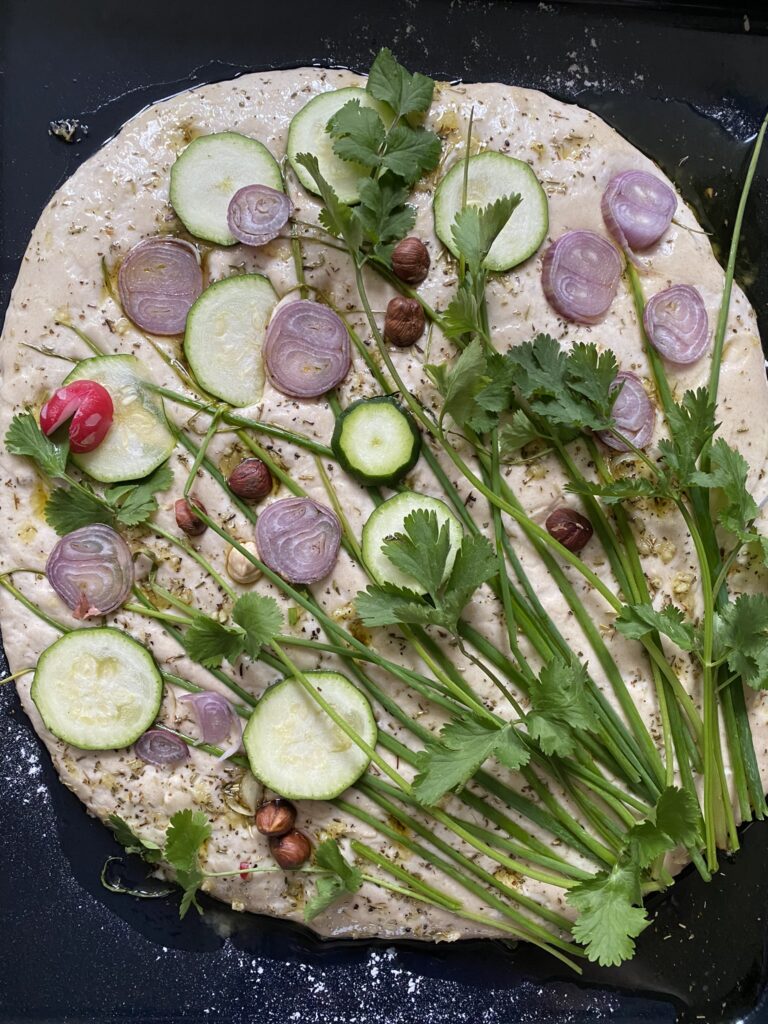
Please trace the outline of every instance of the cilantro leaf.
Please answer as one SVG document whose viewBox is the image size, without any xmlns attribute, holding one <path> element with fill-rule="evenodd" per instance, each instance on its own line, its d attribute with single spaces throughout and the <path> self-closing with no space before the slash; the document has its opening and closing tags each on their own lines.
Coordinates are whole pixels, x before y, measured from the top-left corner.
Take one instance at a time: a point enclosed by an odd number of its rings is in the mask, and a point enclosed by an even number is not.
<svg viewBox="0 0 768 1024">
<path fill-rule="evenodd" d="M 304 904 L 304 921 L 311 921 L 326 909 L 341 896 L 357 892 L 361 886 L 363 881 L 361 872 L 345 860 L 336 841 L 330 838 L 321 843 L 317 848 L 314 859 L 317 866 L 335 874 L 318 878 L 314 895 Z"/>
<path fill-rule="evenodd" d="M 662 439 L 658 444 L 661 467 L 666 473 L 676 479 L 680 487 L 687 486 L 696 472 L 696 464 L 705 446 L 715 432 L 715 408 L 707 389 L 702 388 L 695 391 L 686 391 L 681 403 L 672 403 L 667 413 L 670 435 L 669 439 Z"/>
<path fill-rule="evenodd" d="M 768 687 L 768 596 L 762 594 L 742 595 L 715 614 L 715 646 L 718 659 L 725 656 L 731 671 L 741 676 L 745 683 L 756 690 Z"/>
<path fill-rule="evenodd" d="M 538 439 L 540 435 L 538 431 L 521 410 L 516 410 L 509 421 L 502 424 L 498 432 L 499 456 L 502 462 L 507 462 L 519 455 L 520 449 L 534 440 Z"/>
<path fill-rule="evenodd" d="M 385 126 L 376 110 L 370 107 L 362 107 L 358 100 L 351 100 L 339 109 L 328 122 L 327 129 L 334 139 L 333 148 L 334 153 L 343 160 L 354 162 L 373 169 L 378 168 L 382 161 L 381 151 L 385 138 Z"/>
<path fill-rule="evenodd" d="M 490 756 L 497 754 L 507 767 L 516 770 L 528 763 L 530 753 L 509 724 L 499 729 L 471 719 L 455 719 L 444 726 L 437 741 L 429 743 L 418 757 L 419 774 L 415 778 L 413 786 L 414 795 L 422 803 L 428 806 L 434 805 L 448 792 L 464 785 Z"/>
<path fill-rule="evenodd" d="M 450 415 L 458 426 L 463 426 L 474 410 L 476 395 L 485 384 L 486 359 L 481 340 L 476 337 L 461 353 L 452 366 L 426 366 L 427 372 L 444 397 L 443 407 L 440 414 L 441 425 L 446 416 Z"/>
<path fill-rule="evenodd" d="M 452 621 L 456 620 L 476 590 L 498 572 L 498 564 L 495 551 L 487 539 L 481 535 L 464 535 L 458 551 L 442 599 L 442 604 L 450 616 Z"/>
<path fill-rule="evenodd" d="M 471 273 L 476 274 L 480 272 L 483 264 L 494 242 L 506 225 L 514 211 L 521 202 L 519 193 L 501 197 L 484 208 L 468 205 L 457 213 L 452 228 L 452 236 L 457 249 L 464 258 Z"/>
<path fill-rule="evenodd" d="M 481 316 L 481 305 L 476 294 L 469 282 L 466 280 L 460 283 L 456 293 L 442 316 L 441 325 L 443 332 L 448 338 L 457 339 L 466 334 L 480 333 L 483 328 Z"/>
<path fill-rule="evenodd" d="M 699 841 L 699 825 L 700 813 L 695 797 L 689 791 L 668 786 L 661 794 L 654 809 L 649 818 L 632 827 L 628 834 L 628 851 L 632 862 L 641 868 L 648 867 L 656 858 L 680 845 L 691 846 Z"/>
<path fill-rule="evenodd" d="M 170 820 L 163 849 L 163 857 L 176 871 L 189 872 L 196 868 L 199 849 L 212 833 L 211 825 L 203 812 L 186 809 L 174 813 Z"/>
<path fill-rule="evenodd" d="M 396 61 L 391 51 L 387 48 L 382 48 L 371 66 L 366 87 L 367 91 L 377 99 L 388 104 L 398 117 L 427 111 L 431 105 L 434 89 L 434 80 L 418 73 L 411 73 Z"/>
<path fill-rule="evenodd" d="M 389 133 L 385 152 L 381 160 L 381 165 L 402 179 L 408 184 L 413 184 L 425 173 L 434 170 L 440 160 L 441 142 L 437 135 L 422 128 L 413 128 L 406 124 L 397 124 Z"/>
<path fill-rule="evenodd" d="M 593 485 L 589 483 L 585 486 L 572 482 L 567 485 L 566 489 L 571 493 L 588 494 L 598 497 L 606 504 L 611 505 L 627 500 L 635 500 L 639 498 L 661 496 L 659 485 L 643 477 L 628 477 L 614 480 L 605 485 Z"/>
<path fill-rule="evenodd" d="M 530 684 L 531 709 L 526 718 L 529 735 L 537 740 L 543 752 L 548 756 L 555 754 L 565 758 L 577 750 L 576 735 L 580 732 L 596 732 L 597 720 L 589 701 L 586 686 L 587 675 L 584 666 L 576 660 L 567 661 L 558 655 L 542 668 L 539 677 Z"/>
<path fill-rule="evenodd" d="M 741 454 L 735 449 L 730 447 L 723 438 L 717 438 L 710 448 L 710 472 L 697 471 L 691 475 L 691 483 L 710 488 L 720 488 L 726 502 L 725 506 L 718 516 L 719 522 L 729 531 L 738 534 L 740 530 L 745 530 L 758 514 L 759 510 L 757 505 L 746 487 L 749 465 Z"/>
<path fill-rule="evenodd" d="M 275 599 L 254 593 L 250 593 L 239 597 L 232 610 L 232 621 L 244 631 L 242 644 L 246 652 L 253 658 L 257 657 L 262 647 L 268 645 L 283 626 L 283 615 Z"/>
<path fill-rule="evenodd" d="M 662 633 L 683 650 L 690 651 L 695 647 L 695 633 L 692 624 L 686 620 L 681 610 L 669 603 L 658 612 L 650 604 L 642 603 L 631 606 L 624 606 L 614 622 L 617 630 L 626 636 L 635 639 L 640 639 L 654 631 Z"/>
<path fill-rule="evenodd" d="M 610 350 L 599 352 L 594 344 L 576 343 L 568 355 L 566 363 L 566 373 L 569 388 L 587 399 L 598 414 L 608 420 L 614 403 L 618 395 L 618 389 L 613 387 L 618 370 L 615 354 Z"/>
<path fill-rule="evenodd" d="M 128 854 L 139 854 L 145 860 L 149 862 L 156 862 L 161 859 L 162 853 L 161 847 L 152 841 L 143 839 L 135 834 L 125 820 L 115 813 L 109 816 L 108 821 L 114 832 L 115 838 L 125 849 Z"/>
<path fill-rule="evenodd" d="M 177 871 L 176 876 L 176 880 L 183 890 L 182 897 L 179 909 L 179 916 L 182 920 L 192 905 L 199 913 L 202 914 L 202 909 L 197 900 L 197 894 L 205 876 L 198 868 L 194 868 L 188 871 Z"/>
<path fill-rule="evenodd" d="M 57 487 L 53 489 L 45 505 L 44 516 L 49 525 L 60 535 L 64 535 L 82 527 L 96 523 L 101 523 L 115 527 L 115 517 L 95 495 L 72 488 Z"/>
<path fill-rule="evenodd" d="M 408 190 L 394 183 L 388 174 L 378 180 L 365 179 L 360 183 L 359 190 L 360 202 L 354 212 L 366 240 L 372 244 L 377 254 L 389 262 L 389 254 L 384 251 L 384 247 L 406 236 L 415 223 L 415 212 L 412 207 L 405 205 L 409 195 Z"/>
<path fill-rule="evenodd" d="M 432 510 L 418 508 L 407 515 L 403 523 L 404 533 L 386 539 L 382 548 L 383 552 L 393 565 L 407 575 L 415 578 L 434 599 L 444 579 L 451 545 L 449 526 L 447 520 L 438 525 L 437 514 Z"/>
<path fill-rule="evenodd" d="M 566 893 L 566 900 L 580 912 L 572 930 L 574 938 L 585 945 L 588 959 L 603 966 L 617 965 L 633 955 L 635 947 L 634 940 L 649 923 L 644 907 L 636 905 L 642 901 L 637 866 L 618 863 L 608 872 L 603 872 L 588 881 L 581 882 Z"/>
<path fill-rule="evenodd" d="M 167 462 L 158 467 L 148 478 L 137 482 L 114 485 L 105 489 L 104 498 L 114 509 L 118 521 L 127 526 L 136 526 L 145 522 L 158 507 L 155 494 L 168 490 L 173 485 L 173 474 Z"/>
<path fill-rule="evenodd" d="M 32 413 L 28 411 L 14 416 L 5 435 L 5 446 L 10 454 L 30 457 L 45 475 L 55 478 L 65 477 L 69 447 L 68 443 L 56 443 L 44 435 Z"/>
<path fill-rule="evenodd" d="M 341 202 L 332 187 L 321 174 L 317 158 L 312 153 L 297 154 L 296 160 L 300 165 L 305 167 L 315 182 L 324 204 L 320 217 L 321 222 L 326 229 L 335 236 L 343 238 L 352 252 L 359 250 L 362 242 L 362 232 L 360 224 L 350 208 Z"/>
<path fill-rule="evenodd" d="M 425 602 L 422 595 L 414 591 L 394 587 L 389 585 L 377 586 L 372 585 L 356 595 L 355 602 L 358 615 L 365 626 L 374 627 L 390 625 L 398 623 L 420 625 L 433 624 L 440 625 L 442 621 L 442 613 L 433 606 Z"/>
<path fill-rule="evenodd" d="M 182 642 L 185 649 L 191 658 L 207 668 L 219 667 L 225 658 L 232 665 L 245 649 L 245 632 L 239 627 L 232 629 L 205 615 L 198 612 L 189 628 L 185 631 Z"/>
</svg>

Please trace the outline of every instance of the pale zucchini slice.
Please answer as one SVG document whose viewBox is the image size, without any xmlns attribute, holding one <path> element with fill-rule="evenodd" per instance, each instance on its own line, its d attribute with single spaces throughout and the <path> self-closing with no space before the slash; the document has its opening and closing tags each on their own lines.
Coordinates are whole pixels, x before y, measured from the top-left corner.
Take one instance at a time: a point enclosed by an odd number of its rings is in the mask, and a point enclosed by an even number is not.
<svg viewBox="0 0 768 1024">
<path fill-rule="evenodd" d="M 175 440 L 166 420 L 162 401 L 148 386 L 150 379 L 136 357 L 129 355 L 111 355 L 86 359 L 79 362 L 65 380 L 64 384 L 83 379 L 93 380 L 104 386 L 112 398 L 114 410 L 113 422 L 103 442 L 91 452 L 71 455 L 72 461 L 92 478 L 105 483 L 121 482 L 145 477 L 169 457 L 175 446 Z"/>
<path fill-rule="evenodd" d="M 450 545 L 444 578 L 451 572 L 463 535 L 461 524 L 443 501 L 411 491 L 402 491 L 377 507 L 366 522 L 362 532 L 362 553 L 365 564 L 374 580 L 381 585 L 387 583 L 419 592 L 422 588 L 414 578 L 402 572 L 388 559 L 383 550 L 384 541 L 396 534 L 405 534 L 404 521 L 408 515 L 418 509 L 435 512 L 439 527 L 448 522 Z"/>
<path fill-rule="evenodd" d="M 359 164 L 339 158 L 333 151 L 333 139 L 326 129 L 328 122 L 339 109 L 352 100 L 356 100 L 364 107 L 371 107 L 377 111 L 387 126 L 392 120 L 392 112 L 383 104 L 374 99 L 365 89 L 350 87 L 319 94 L 312 99 L 294 115 L 289 127 L 287 143 L 287 156 L 301 184 L 310 192 L 319 194 L 317 186 L 309 173 L 296 159 L 299 154 L 310 153 L 317 158 L 321 175 L 334 189 L 340 201 L 350 205 L 359 202 L 359 181 L 370 174 L 369 169 Z"/>
<path fill-rule="evenodd" d="M 467 180 L 467 205 L 484 207 L 505 196 L 519 193 L 521 201 L 494 242 L 485 261 L 486 268 L 492 271 L 503 271 L 518 265 L 537 251 L 546 236 L 548 228 L 548 201 L 543 189 L 530 166 L 524 162 L 497 152 L 484 152 L 469 158 Z M 465 163 L 459 160 L 442 179 L 436 191 L 434 201 L 435 233 L 454 256 L 460 255 L 454 241 L 452 230 L 456 215 L 462 209 Z"/>
<path fill-rule="evenodd" d="M 207 288 L 192 306 L 188 315 L 184 340 L 184 352 L 198 383 L 209 393 L 236 407 L 250 406 L 261 398 L 264 385 L 262 349 L 268 323 L 278 299 L 267 278 L 255 273 L 223 279 Z"/>
<path fill-rule="evenodd" d="M 105 627 L 77 629 L 65 635 L 44 651 L 38 661 L 31 689 L 31 696 L 48 730 L 63 741 L 81 749 L 107 750 L 127 747 L 139 738 L 153 723 L 159 711 L 163 690 L 162 677 L 152 657 L 142 645 L 120 630 Z"/>
<path fill-rule="evenodd" d="M 252 714 L 244 732 L 243 742 L 252 772 L 267 787 L 282 796 L 293 799 L 329 800 L 338 796 L 358 779 L 367 768 L 370 758 L 331 719 L 297 679 L 287 678 L 266 690 Z M 377 727 L 370 703 L 351 681 L 338 672 L 306 672 L 306 678 L 317 691 L 371 748 L 377 742 Z"/>
<path fill-rule="evenodd" d="M 279 165 L 266 147 L 259 141 L 234 132 L 224 132 L 199 137 L 191 142 L 177 159 L 171 169 L 170 180 L 170 201 L 177 214 L 188 231 L 198 238 L 226 246 L 234 245 L 236 240 L 229 230 L 227 216 L 229 203 L 235 192 L 247 185 L 259 184 L 268 186 L 278 191 L 285 191 Z"/>
</svg>

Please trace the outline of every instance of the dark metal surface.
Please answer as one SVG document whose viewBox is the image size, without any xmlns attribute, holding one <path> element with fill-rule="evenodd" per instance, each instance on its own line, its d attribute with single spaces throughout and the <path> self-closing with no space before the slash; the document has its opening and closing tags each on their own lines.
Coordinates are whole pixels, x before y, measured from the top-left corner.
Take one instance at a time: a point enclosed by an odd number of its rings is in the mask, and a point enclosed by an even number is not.
<svg viewBox="0 0 768 1024">
<path fill-rule="evenodd" d="M 97 879 L 105 857 L 117 851 L 110 836 L 57 780 L 8 687 L 0 697 L 0 1021 L 184 1024 L 288 1021 L 396 1024 L 625 1022 L 768 1020 L 765 996 L 768 888 L 768 827 L 753 825 L 743 835 L 744 849 L 709 887 L 689 872 L 654 908 L 656 921 L 640 939 L 637 959 L 619 970 L 588 969 L 579 981 L 524 947 L 513 952 L 496 943 L 468 943 L 450 947 L 410 943 L 321 943 L 295 925 L 240 915 L 207 901 L 205 918 L 178 921 L 174 899 L 142 902 L 104 892 Z M 0 9 L 2 120 L 0 124 L 0 311 L 4 310 L 30 231 L 50 193 L 137 109 L 179 89 L 253 69 L 323 62 L 365 70 L 379 46 L 389 44 L 410 67 L 448 78 L 499 80 L 538 88 L 593 109 L 664 166 L 721 244 L 726 240 L 748 145 L 766 101 L 767 19 L 709 4 L 696 15 L 678 5 L 616 5 L 415 0 L 213 4 L 196 0 L 148 5 L 86 0 L 65 5 L 53 0 L 5 0 Z M 768 338 L 768 161 L 763 161 L 748 219 L 739 274 L 760 314 L 763 336 Z M 90 129 L 78 144 L 68 146 L 47 134 L 49 120 L 76 116 Z"/>
</svg>

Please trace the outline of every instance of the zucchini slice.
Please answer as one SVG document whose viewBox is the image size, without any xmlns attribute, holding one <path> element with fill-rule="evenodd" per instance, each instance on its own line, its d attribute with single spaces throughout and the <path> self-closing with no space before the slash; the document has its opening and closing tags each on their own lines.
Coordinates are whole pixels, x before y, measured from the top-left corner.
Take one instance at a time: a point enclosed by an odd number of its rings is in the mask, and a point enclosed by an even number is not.
<svg viewBox="0 0 768 1024">
<path fill-rule="evenodd" d="M 279 166 L 269 151 L 261 142 L 234 132 L 224 132 L 199 137 L 191 142 L 173 164 L 170 174 L 170 201 L 175 211 L 188 231 L 196 237 L 225 246 L 235 245 L 236 240 L 229 230 L 227 219 L 227 210 L 232 196 L 242 187 L 253 184 L 266 185 L 278 191 L 285 191 Z"/>
<path fill-rule="evenodd" d="M 196 379 L 207 392 L 236 407 L 250 406 L 261 398 L 264 382 L 262 352 L 267 326 L 278 299 L 268 279 L 262 275 L 246 274 L 224 279 L 208 287 L 194 303 L 188 315 L 184 340 L 184 352 Z"/>
<path fill-rule="evenodd" d="M 91 452 L 71 455 L 72 461 L 95 480 L 106 483 L 120 482 L 139 479 L 148 475 L 169 457 L 175 446 L 175 440 L 168 426 L 162 401 L 147 385 L 151 381 L 138 359 L 131 355 L 110 355 L 90 358 L 80 361 L 66 378 L 63 384 L 82 379 L 93 380 L 104 386 L 112 398 L 114 409 L 113 423 L 103 442 Z"/>
<path fill-rule="evenodd" d="M 497 152 L 484 152 L 469 158 L 468 164 L 467 187 L 467 205 L 484 207 L 502 197 L 515 193 L 520 195 L 521 201 L 494 242 L 485 261 L 485 266 L 492 271 L 504 271 L 518 265 L 537 251 L 546 236 L 548 228 L 548 201 L 543 189 L 530 166 L 524 162 Z M 452 229 L 456 215 L 461 210 L 464 180 L 464 161 L 457 161 L 437 186 L 434 199 L 434 217 L 436 234 L 453 255 L 458 257 L 459 253 L 453 238 Z"/>
<path fill-rule="evenodd" d="M 244 732 L 243 741 L 252 772 L 266 786 L 282 796 L 293 799 L 330 800 L 340 795 L 363 774 L 369 762 L 367 755 L 341 731 L 295 678 L 287 678 L 266 690 L 252 714 Z M 351 681 L 338 672 L 306 672 L 306 677 L 324 698 L 372 748 L 377 740 L 377 727 L 370 703 Z"/>
<path fill-rule="evenodd" d="M 31 696 L 47 728 L 61 740 L 81 749 L 107 750 L 127 747 L 139 738 L 153 723 L 159 711 L 163 690 L 162 677 L 151 655 L 142 645 L 120 630 L 104 627 L 78 629 L 66 634 L 45 650 L 38 661 L 31 689 Z"/>
<path fill-rule="evenodd" d="M 298 179 L 305 188 L 314 194 L 319 194 L 316 184 L 306 169 L 295 158 L 302 153 L 311 153 L 317 158 L 321 174 L 334 189 L 340 201 L 350 205 L 359 202 L 358 188 L 360 179 L 369 176 L 370 170 L 362 165 L 341 159 L 333 151 L 333 139 L 326 130 L 327 123 L 339 109 L 352 100 L 356 100 L 364 107 L 371 107 L 377 111 L 387 126 L 392 120 L 392 112 L 383 104 L 374 99 L 366 90 L 355 86 L 323 93 L 313 98 L 294 115 L 289 127 L 287 142 L 287 156 Z"/>
<path fill-rule="evenodd" d="M 338 417 L 331 443 L 332 448 L 342 468 L 364 485 L 394 485 L 414 466 L 419 457 L 421 446 L 421 437 L 413 418 L 394 399 L 385 396 L 355 401 Z"/>
<path fill-rule="evenodd" d="M 362 553 L 364 562 L 374 580 L 381 585 L 386 583 L 416 591 L 421 589 L 417 580 L 398 569 L 384 554 L 383 545 L 386 539 L 398 533 L 404 533 L 404 521 L 409 514 L 418 509 L 435 512 L 439 528 L 444 522 L 449 524 L 450 547 L 444 578 L 450 573 L 463 536 L 461 524 L 443 501 L 411 491 L 402 491 L 377 507 L 366 522 L 362 532 Z"/>
</svg>

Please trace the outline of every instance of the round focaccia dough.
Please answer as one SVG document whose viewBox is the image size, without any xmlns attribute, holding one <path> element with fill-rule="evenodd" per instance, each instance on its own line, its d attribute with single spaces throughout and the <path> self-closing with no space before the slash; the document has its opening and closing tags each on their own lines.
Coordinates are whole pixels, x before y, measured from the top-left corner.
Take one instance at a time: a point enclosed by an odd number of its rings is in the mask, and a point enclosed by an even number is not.
<svg viewBox="0 0 768 1024">
<path fill-rule="evenodd" d="M 91 354 L 64 321 L 89 334 L 106 353 L 134 353 L 157 383 L 183 392 L 184 386 L 158 352 L 181 355 L 177 339 L 148 340 L 128 321 L 104 284 L 102 262 L 111 275 L 133 244 L 159 233 L 184 234 L 168 202 L 169 168 L 188 142 L 201 134 L 230 130 L 254 137 L 283 159 L 289 121 L 308 99 L 322 91 L 364 82 L 351 72 L 301 69 L 252 75 L 187 91 L 141 112 L 64 184 L 41 214 L 23 261 L 2 334 L 0 437 L 16 411 L 38 407 L 68 371 L 68 363 Z M 444 309 L 456 287 L 456 268 L 434 236 L 431 200 L 438 177 L 463 156 L 470 114 L 473 110 L 472 149 L 501 151 L 531 164 L 550 200 L 549 242 L 571 228 L 604 232 L 599 198 L 613 174 L 632 168 L 663 176 L 656 166 L 592 113 L 533 91 L 496 84 L 438 85 L 428 121 L 444 140 L 442 167 L 418 187 L 413 199 L 419 215 L 413 232 L 429 246 L 433 267 L 420 292 L 434 308 Z M 206 871 L 233 871 L 242 861 L 272 866 L 267 844 L 235 799 L 242 770 L 194 749 L 187 764 L 171 769 L 146 765 L 129 751 L 85 752 L 67 746 L 47 732 L 29 696 L 30 676 L 17 683 L 22 702 L 64 782 L 102 820 L 115 811 L 144 837 L 159 841 L 173 812 L 190 807 L 206 811 L 214 829 L 201 857 Z M 490 283 L 490 323 L 501 351 L 545 331 L 565 345 L 584 340 L 615 351 L 622 369 L 635 371 L 651 389 L 630 292 L 624 282 L 603 323 L 589 328 L 563 322 L 545 301 L 540 281 L 541 252 Z M 750 486 L 761 499 L 768 451 L 768 390 L 754 312 L 735 287 L 727 330 L 718 416 L 722 435 L 742 452 L 750 465 Z M 316 918 L 312 926 L 320 935 L 451 939 L 473 935 L 497 935 L 490 910 L 486 927 L 366 885 Z M 48 487 L 26 459 L 1 454 L 0 515 L 3 526 L 2 572 L 20 566 L 42 567 L 57 537 L 41 515 Z M 672 284 L 695 284 L 715 325 L 724 274 L 689 209 L 680 200 L 674 222 L 650 255 L 643 281 L 648 296 Z M 652 592 L 697 613 L 699 606 L 695 558 L 679 518 L 638 506 L 631 514 Z M 404 859 L 405 865 L 478 911 L 477 899 L 334 804 L 302 803 L 297 823 L 315 842 L 335 836 L 346 852 L 352 838 Z M 207 881 L 206 891 L 242 910 L 301 920 L 310 877 L 277 872 Z M 601 630 L 653 735 L 660 738 L 658 706 L 639 645 L 612 633 L 610 609 L 577 576 L 566 570 L 592 618 Z M 196 563 L 150 531 L 127 531 L 133 551 L 151 551 L 161 563 L 158 581 L 209 613 L 223 608 L 223 595 Z M 280 297 L 297 284 L 289 241 L 280 238 L 259 249 L 201 247 L 207 281 L 244 271 L 266 274 Z M 314 239 L 302 243 L 308 283 L 351 316 L 367 339 L 349 259 Z M 556 586 L 513 524 L 506 525 L 542 603 L 612 701 L 610 686 Z M 146 644 L 161 667 L 226 694 L 224 686 L 188 658 L 157 622 L 121 610 L 106 620 Z M 34 663 L 58 634 L 0 589 L 0 620 L 12 670 Z M 324 400 L 297 402 L 267 386 L 261 401 L 243 413 L 330 442 L 334 416 Z M 575 502 L 555 461 L 546 458 L 504 470 L 530 514 L 540 523 L 560 501 Z M 410 390 L 430 408 L 438 403 L 423 367 L 453 357 L 455 349 L 434 330 L 430 340 L 391 355 Z M 321 606 L 342 623 L 350 621 L 354 596 L 368 581 L 344 551 L 330 577 L 312 589 Z M 313 499 L 328 501 L 312 455 L 272 441 L 274 453 Z M 227 528 L 242 541 L 252 541 L 252 529 L 210 477 L 202 475 L 195 491 L 213 515 L 227 516 Z M 328 469 L 357 537 L 373 506 L 365 491 L 335 467 Z M 484 586 L 465 614 L 502 650 L 506 642 L 499 606 Z M 372 668 L 370 675 L 406 712 L 437 729 L 442 717 L 400 683 Z M 48 614 L 73 627 L 75 622 L 42 576 L 18 575 L 15 582 Z M 176 484 L 161 497 L 156 522 L 175 533 L 173 506 L 189 470 L 190 456 L 179 447 L 171 459 Z M 768 719 L 764 696 L 749 694 L 754 738 L 764 780 L 768 779 Z M 568 916 L 562 891 L 509 873 L 506 882 Z M 190 707 L 167 686 L 160 720 L 195 734 Z M 375 382 L 358 359 L 340 391 L 343 403 L 376 393 Z M 411 668 L 421 665 L 413 650 L 388 629 L 372 639 L 381 652 Z M 676 395 L 707 382 L 709 358 L 691 367 L 668 369 Z M 247 662 L 234 674 L 256 697 L 278 676 L 264 664 Z M 319 206 L 287 170 L 286 186 L 301 221 L 316 222 Z M 447 641 L 450 657 L 492 708 L 500 695 Z M 195 544 L 220 572 L 225 572 L 227 546 L 209 529 Z M 234 435 L 218 434 L 210 451 L 214 462 L 229 469 L 239 459 Z M 440 487 L 421 459 L 407 480 L 412 489 L 441 497 Z M 208 424 L 178 404 L 165 403 L 175 424 L 201 436 Z M 296 656 L 303 668 L 346 671 L 331 655 L 301 649 Z M 456 483 L 483 530 L 491 517 L 484 502 L 459 478 Z M 368 278 L 373 310 L 384 310 L 393 290 L 372 274 Z M 744 561 L 732 578 L 741 590 L 761 586 L 759 570 Z M 378 726 L 413 747 L 405 729 L 377 704 Z M 584 550 L 585 561 L 608 580 L 611 574 L 596 541 Z M 699 682 L 688 660 L 678 660 L 681 678 L 700 703 Z M 302 637 L 322 636 L 312 617 L 303 612 L 293 630 Z M 479 815 L 451 796 L 444 807 L 481 824 Z M 556 848 L 559 843 L 505 807 L 506 813 Z M 353 789 L 345 800 L 376 814 L 376 808 Z M 287 602 L 263 579 L 252 588 Z M 565 808 L 572 803 L 553 781 L 552 791 Z M 508 785 L 523 791 L 523 779 L 506 774 Z M 480 855 L 477 863 L 493 872 L 499 867 Z M 577 444 L 574 457 L 586 468 L 588 460 Z"/>
</svg>

